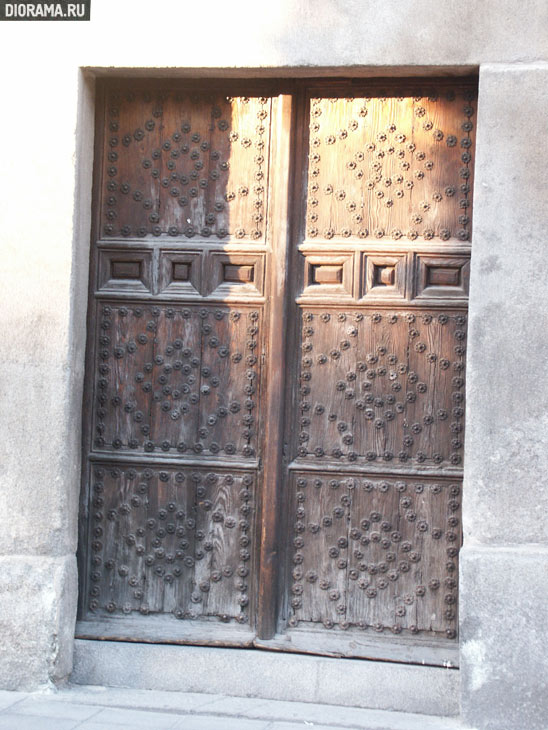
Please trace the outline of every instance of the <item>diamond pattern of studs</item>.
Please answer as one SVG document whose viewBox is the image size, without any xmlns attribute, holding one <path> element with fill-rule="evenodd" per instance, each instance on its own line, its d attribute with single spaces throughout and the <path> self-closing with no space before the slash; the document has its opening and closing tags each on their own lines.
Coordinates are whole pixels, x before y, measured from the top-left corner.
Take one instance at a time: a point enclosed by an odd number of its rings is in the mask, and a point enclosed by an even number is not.
<svg viewBox="0 0 548 730">
<path fill-rule="evenodd" d="M 237 310 L 217 307 L 137 305 L 113 302 L 99 305 L 100 325 L 98 338 L 95 395 L 96 402 L 94 448 L 99 451 L 106 450 L 172 454 L 255 457 L 257 448 L 256 425 L 258 400 L 259 364 L 258 351 L 261 316 L 258 311 L 242 307 Z"/>
<path fill-rule="evenodd" d="M 165 467 L 145 468 L 110 464 L 92 467 L 90 542 L 87 607 L 94 615 L 127 614 L 139 612 L 143 615 L 162 613 L 172 614 L 176 619 L 195 619 L 206 616 L 245 624 L 249 622 L 248 610 L 251 590 L 248 585 L 254 517 L 255 478 L 252 474 L 215 469 L 206 470 Z"/>
<path fill-rule="evenodd" d="M 427 240 L 433 239 L 466 241 L 470 238 L 472 157 L 474 146 L 474 92 L 468 91 L 459 94 L 417 90 L 414 96 L 387 95 L 381 91 L 374 97 L 312 98 L 310 108 L 310 129 L 306 236 L 311 239 L 352 238 Z"/>
<path fill-rule="evenodd" d="M 169 236 L 187 239 L 195 237 L 224 239 L 229 237 L 253 241 L 264 240 L 265 191 L 270 123 L 270 99 L 263 97 L 228 97 L 224 95 L 132 92 L 110 94 L 107 106 L 107 132 L 103 162 L 104 171 L 101 234 L 108 238 L 139 238 Z"/>
<path fill-rule="evenodd" d="M 466 317 L 463 313 L 426 311 L 420 313 L 401 311 L 388 312 L 320 310 L 303 313 L 300 383 L 299 432 L 297 450 L 298 458 L 363 463 L 411 463 L 435 466 L 459 466 L 462 462 L 463 436 Z"/>
<path fill-rule="evenodd" d="M 399 634 L 427 633 L 452 639 L 457 635 L 458 554 L 461 541 L 460 516 L 460 481 L 426 478 L 371 478 L 329 473 L 303 473 L 294 473 L 292 485 L 293 515 L 293 548 L 291 557 L 290 628 L 319 622 L 327 629 L 358 629 Z"/>
</svg>

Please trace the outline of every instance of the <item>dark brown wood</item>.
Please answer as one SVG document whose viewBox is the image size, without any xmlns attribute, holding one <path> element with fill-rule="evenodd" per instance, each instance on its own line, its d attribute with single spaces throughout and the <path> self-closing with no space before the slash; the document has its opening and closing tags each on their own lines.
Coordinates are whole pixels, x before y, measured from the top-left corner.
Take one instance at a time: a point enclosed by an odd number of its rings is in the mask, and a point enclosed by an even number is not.
<svg viewBox="0 0 548 730">
<path fill-rule="evenodd" d="M 290 163 L 291 142 L 292 100 L 287 96 L 280 96 L 277 101 L 275 118 L 276 132 L 273 150 L 272 205 L 272 222 L 271 245 L 275 253 L 272 262 L 270 276 L 270 328 L 267 342 L 268 364 L 268 389 L 266 404 L 264 470 L 262 493 L 261 526 L 260 575 L 257 624 L 259 637 L 269 639 L 275 634 L 277 620 L 279 560 L 279 536 L 280 512 L 283 472 L 281 463 L 283 452 L 283 436 L 282 429 L 285 401 L 284 396 L 286 376 L 285 358 L 287 310 L 286 301 L 287 271 L 287 259 L 289 244 L 289 192 L 292 169 Z"/>
<path fill-rule="evenodd" d="M 385 642 L 387 658 L 394 647 L 415 640 L 419 657 L 424 638 L 451 643 L 456 638 L 458 553 L 461 539 L 460 515 L 463 433 L 467 278 L 469 247 L 473 137 L 474 88 L 442 86 L 423 91 L 373 85 L 361 92 L 353 85 L 336 87 L 319 87 L 310 92 L 307 147 L 299 163 L 309 171 L 303 186 L 302 226 L 291 266 L 299 272 L 293 283 L 295 325 L 290 346 L 296 357 L 289 370 L 297 374 L 287 399 L 292 405 L 286 429 L 291 462 L 287 472 L 289 495 L 286 545 L 288 560 L 280 630 L 317 646 L 359 645 L 366 630 Z"/>
<path fill-rule="evenodd" d="M 473 174 L 475 81 L 196 82 L 107 80 L 99 82 L 86 386 L 84 404 L 84 457 L 80 541 L 80 636 L 248 646 L 431 663 L 455 662 L 464 410 L 464 374 Z"/>
<path fill-rule="evenodd" d="M 76 623 L 76 638 L 83 639 L 153 643 L 161 643 L 226 647 L 237 645 L 241 647 L 253 647 L 255 633 L 248 626 L 228 625 L 214 621 L 184 621 L 174 622 L 169 615 L 156 615 L 149 617 L 140 617 L 137 624 L 134 617 L 111 617 L 107 619 L 99 619 L 81 620 Z"/>
<path fill-rule="evenodd" d="M 117 635 L 116 620 L 127 615 L 138 637 L 152 617 L 172 622 L 172 635 L 180 633 L 176 624 L 191 621 L 204 635 L 213 619 L 226 626 L 223 636 L 234 626 L 234 643 L 247 642 L 255 624 L 258 579 L 257 506 L 261 500 L 257 490 L 263 446 L 264 348 L 266 329 L 264 270 L 272 249 L 266 245 L 270 213 L 266 198 L 270 182 L 272 96 L 233 94 L 226 87 L 108 81 L 100 84 L 94 230 L 86 400 L 86 456 L 82 509 L 80 617 L 93 623 L 113 621 L 112 635 Z"/>
</svg>

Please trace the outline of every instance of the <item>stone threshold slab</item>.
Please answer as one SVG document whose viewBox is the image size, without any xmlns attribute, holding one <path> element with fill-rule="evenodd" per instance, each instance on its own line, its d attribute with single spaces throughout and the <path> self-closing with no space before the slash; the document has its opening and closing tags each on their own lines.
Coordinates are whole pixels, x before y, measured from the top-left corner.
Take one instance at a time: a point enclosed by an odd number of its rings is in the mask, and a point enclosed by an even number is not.
<svg viewBox="0 0 548 730">
<path fill-rule="evenodd" d="M 293 654 L 261 650 L 151 644 L 77 639 L 75 643 L 74 667 L 70 682 L 76 685 L 98 685 L 103 687 L 190 693 L 291 702 L 316 703 L 366 709 L 416 713 L 446 717 L 458 715 L 459 671 L 454 669 L 387 662 Z"/>
</svg>

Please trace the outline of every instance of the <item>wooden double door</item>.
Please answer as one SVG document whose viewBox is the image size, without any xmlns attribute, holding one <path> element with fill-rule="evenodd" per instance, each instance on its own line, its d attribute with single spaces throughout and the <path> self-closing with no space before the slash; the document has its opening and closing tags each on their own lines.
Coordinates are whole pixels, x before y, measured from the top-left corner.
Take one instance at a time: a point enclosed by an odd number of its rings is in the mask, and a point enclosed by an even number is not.
<svg viewBox="0 0 548 730">
<path fill-rule="evenodd" d="M 99 83 L 80 538 L 80 636 L 250 646 L 438 663 L 455 660 L 464 413 L 464 377 L 474 141 L 475 81 L 401 80 L 396 84 L 386 81 L 284 83 L 108 81 Z"/>
</svg>

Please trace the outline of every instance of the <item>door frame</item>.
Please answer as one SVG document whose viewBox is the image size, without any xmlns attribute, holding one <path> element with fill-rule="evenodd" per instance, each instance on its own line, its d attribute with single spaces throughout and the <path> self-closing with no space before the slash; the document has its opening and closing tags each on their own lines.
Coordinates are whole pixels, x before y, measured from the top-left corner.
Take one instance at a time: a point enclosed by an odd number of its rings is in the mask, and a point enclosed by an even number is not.
<svg viewBox="0 0 548 730">
<path fill-rule="evenodd" d="M 280 553 L 278 538 L 284 511 L 282 505 L 285 498 L 275 487 L 284 469 L 283 440 L 285 418 L 283 393 L 286 385 L 286 368 L 275 368 L 274 358 L 269 358 L 266 379 L 267 399 L 264 412 L 276 414 L 276 419 L 265 419 L 266 427 L 262 502 L 258 508 L 262 517 L 260 524 L 261 538 L 259 572 L 270 576 L 266 582 L 262 580 L 258 596 L 257 638 L 248 645 L 302 652 L 307 651 L 304 647 L 288 646 L 286 642 L 280 642 L 276 629 L 280 594 L 279 586 L 283 571 L 276 567 L 276 561 Z M 289 129 L 291 133 L 279 135 L 280 144 L 277 152 L 285 161 L 285 165 L 272 165 L 273 199 L 279 221 L 286 220 L 286 225 L 279 225 L 280 230 L 286 230 L 277 250 L 281 255 L 271 268 L 270 283 L 271 291 L 284 291 L 284 295 L 274 298 L 269 315 L 270 322 L 280 321 L 280 328 L 270 326 L 268 346 L 271 352 L 283 350 L 283 333 L 288 325 L 288 304 L 293 288 L 287 281 L 280 263 L 288 261 L 290 242 L 295 236 L 294 228 L 301 224 L 296 215 L 289 215 L 290 198 L 299 201 L 301 180 L 295 171 L 303 157 L 302 140 L 294 132 L 297 119 L 304 115 L 306 102 L 305 88 L 349 84 L 350 79 L 304 79 L 284 80 L 275 83 L 282 97 L 277 123 L 284 129 Z M 194 79 L 188 83 L 199 85 L 206 84 L 232 85 L 242 83 L 248 91 L 253 85 L 263 90 L 274 83 L 269 79 L 240 79 L 220 78 L 214 80 Z M 219 645 L 219 641 L 190 636 L 180 639 L 171 639 L 169 643 L 211 643 Z M 360 84 L 374 84 L 397 83 L 395 79 L 377 79 L 358 78 Z M 399 83 L 434 83 L 439 79 L 413 77 Z M 99 638 L 98 634 L 82 632 L 81 622 L 78 638 Z M 393 660 L 414 663 L 411 657 L 404 658 L 401 652 Z M 95 140 L 96 159 L 101 146 L 100 133 Z M 289 278 L 297 275 L 293 267 L 284 266 Z M 94 181 L 94 210 L 96 211 L 98 188 Z M 339 655 L 341 651 L 327 650 L 321 653 Z M 90 294 L 92 289 L 92 272 L 90 272 Z M 90 405 L 84 403 L 84 414 Z M 289 180 L 293 180 L 293 189 L 289 187 Z M 100 115 L 100 103 L 95 112 Z M 98 224 L 95 215 L 93 227 Z M 290 340 L 286 338 L 286 348 Z"/>
</svg>

